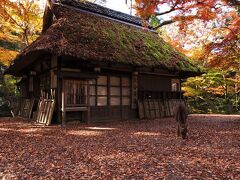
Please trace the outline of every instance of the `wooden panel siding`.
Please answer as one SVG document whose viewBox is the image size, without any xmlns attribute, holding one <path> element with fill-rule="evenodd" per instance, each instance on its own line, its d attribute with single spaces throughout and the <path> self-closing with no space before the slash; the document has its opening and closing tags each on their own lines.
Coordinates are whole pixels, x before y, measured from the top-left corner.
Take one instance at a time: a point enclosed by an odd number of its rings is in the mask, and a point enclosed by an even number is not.
<svg viewBox="0 0 240 180">
<path fill-rule="evenodd" d="M 134 119 L 138 118 L 137 117 L 137 110 L 135 109 L 131 109 L 131 107 L 129 106 L 97 106 L 93 107 L 90 107 L 90 118 L 89 122 L 101 122 L 121 120 Z M 121 113 L 122 110 L 122 115 Z"/>
<path fill-rule="evenodd" d="M 31 99 L 22 99 L 20 105 L 20 109 L 19 116 L 23 118 L 30 119 L 32 114 L 33 108 L 35 101 L 35 99 L 33 98 Z"/>
<path fill-rule="evenodd" d="M 171 91 L 171 77 L 156 76 L 152 75 L 146 75 L 140 74 L 138 79 L 139 89 L 139 90 L 150 91 Z"/>
<path fill-rule="evenodd" d="M 175 110 L 177 106 L 181 103 L 184 103 L 185 106 L 187 106 L 185 100 L 179 99 L 169 99 L 165 100 L 159 99 L 147 99 L 143 101 L 138 101 L 138 107 L 139 105 L 138 117 L 141 119 L 145 118 L 147 119 L 151 119 L 165 117 L 171 117 L 175 115 Z"/>
</svg>

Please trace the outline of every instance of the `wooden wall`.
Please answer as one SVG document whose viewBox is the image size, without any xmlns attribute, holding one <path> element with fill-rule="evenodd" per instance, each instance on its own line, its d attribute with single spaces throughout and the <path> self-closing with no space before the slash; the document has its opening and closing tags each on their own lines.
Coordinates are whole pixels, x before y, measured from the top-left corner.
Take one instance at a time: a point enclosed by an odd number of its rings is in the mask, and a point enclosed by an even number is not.
<svg viewBox="0 0 240 180">
<path fill-rule="evenodd" d="M 91 107 L 90 110 L 90 122 L 98 122 L 105 121 L 103 122 L 110 121 L 123 120 L 132 119 L 136 119 L 137 117 L 137 110 L 135 109 L 131 109 L 131 106 L 98 106 L 94 107 Z"/>
<path fill-rule="evenodd" d="M 61 99 L 62 83 L 63 78 L 84 79 L 92 79 L 97 77 L 101 75 L 127 77 L 131 78 L 133 75 L 138 77 L 136 79 L 138 91 L 171 92 L 171 84 L 174 77 L 161 75 L 155 75 L 144 73 L 139 73 L 133 69 L 122 67 L 116 67 L 112 65 L 107 65 L 103 66 L 89 63 L 86 64 L 74 61 L 69 61 L 65 58 L 61 58 L 54 56 L 46 57 L 44 61 L 39 61 L 28 71 L 32 70 L 35 71 L 33 93 L 34 97 L 38 98 L 40 94 L 40 79 L 46 73 L 50 79 L 49 88 L 57 89 L 56 93 L 56 105 L 55 114 L 59 114 L 57 118 L 59 123 L 61 122 L 61 111 L 62 103 Z M 93 122 L 112 121 L 121 120 L 134 119 L 138 118 L 138 113 L 137 108 L 131 104 L 127 106 L 119 105 L 115 105 L 109 106 L 110 102 L 108 97 L 108 105 L 104 106 L 90 106 L 90 115 L 88 120 L 87 112 L 67 112 L 67 121 L 72 120 L 80 120 L 84 122 Z M 94 67 L 99 67 L 101 71 L 95 71 Z M 108 92 L 110 89 L 110 85 L 108 85 Z M 27 85 L 28 78 L 26 83 Z M 29 90 L 27 87 L 27 91 Z"/>
<path fill-rule="evenodd" d="M 150 91 L 171 91 L 171 77 L 164 76 L 150 75 L 144 74 L 140 74 L 138 78 L 139 90 Z"/>
<path fill-rule="evenodd" d="M 115 76 L 122 75 L 131 76 L 135 70 L 129 68 L 124 70 L 121 66 L 117 67 L 113 65 L 109 65 L 105 64 L 105 65 L 100 64 L 96 65 L 87 62 L 79 63 L 82 61 L 75 61 L 66 57 L 62 57 L 62 69 L 66 76 L 66 72 L 69 71 L 67 78 L 70 78 L 70 75 L 74 75 L 71 77 L 75 79 L 80 78 L 84 78 L 84 74 L 90 76 L 111 75 Z M 138 113 L 136 108 L 132 108 L 132 105 L 126 106 L 110 106 L 108 101 L 108 105 L 104 106 L 90 106 L 90 114 L 88 122 L 93 122 L 112 121 L 121 120 L 134 119 L 138 118 Z M 150 75 L 146 73 L 137 73 L 138 90 L 140 91 L 171 92 L 171 82 L 174 77 L 170 75 L 169 76 L 159 75 Z M 86 122 L 87 116 L 87 112 L 67 112 L 67 122 L 71 119 L 77 119 Z M 94 67 L 99 67 L 101 71 L 94 71 Z"/>
<path fill-rule="evenodd" d="M 28 93 L 29 95 L 28 89 L 28 85 L 29 87 L 28 83 L 29 85 L 28 80 L 29 79 L 25 78 L 21 80 L 22 81 L 18 83 L 18 85 L 20 89 L 20 97 L 27 98 L 28 98 Z"/>
</svg>

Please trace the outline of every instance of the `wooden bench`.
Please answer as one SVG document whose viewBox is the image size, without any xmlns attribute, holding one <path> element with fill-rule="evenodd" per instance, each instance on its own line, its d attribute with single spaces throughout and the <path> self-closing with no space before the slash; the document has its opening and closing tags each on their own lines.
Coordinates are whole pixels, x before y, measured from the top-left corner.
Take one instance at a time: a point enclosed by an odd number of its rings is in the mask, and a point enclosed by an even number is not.
<svg viewBox="0 0 240 180">
<path fill-rule="evenodd" d="M 69 112 L 72 111 L 70 112 L 76 111 L 74 112 L 79 111 L 88 111 L 88 107 L 86 106 L 84 107 L 66 107 L 63 109 L 67 112 L 68 110 Z"/>
</svg>

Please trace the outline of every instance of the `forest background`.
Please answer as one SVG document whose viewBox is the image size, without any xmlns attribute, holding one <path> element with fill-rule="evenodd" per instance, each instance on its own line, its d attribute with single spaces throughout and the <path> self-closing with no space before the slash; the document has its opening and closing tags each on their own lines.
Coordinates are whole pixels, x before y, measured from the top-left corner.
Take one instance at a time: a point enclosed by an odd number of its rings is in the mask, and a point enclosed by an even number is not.
<svg viewBox="0 0 240 180">
<path fill-rule="evenodd" d="M 192 113 L 240 113 L 240 0 L 135 0 L 137 1 L 126 0 L 126 4 L 130 10 L 129 12 L 134 13 L 142 18 L 146 24 L 150 23 L 159 34 L 159 36 L 176 48 L 176 49 L 185 54 L 195 63 L 202 67 L 205 73 L 201 76 L 187 79 L 183 84 L 182 88 L 189 104 Z M 11 64 L 13 60 L 23 49 L 34 41 L 41 34 L 42 22 L 45 0 L 0 0 L 0 74 Z M 8 94 L 19 95 L 16 84 L 20 79 L 8 75 L 0 76 L 0 98 Z M 96 0 L 93 2 L 106 6 L 107 2 L 111 4 L 113 0 Z"/>
</svg>

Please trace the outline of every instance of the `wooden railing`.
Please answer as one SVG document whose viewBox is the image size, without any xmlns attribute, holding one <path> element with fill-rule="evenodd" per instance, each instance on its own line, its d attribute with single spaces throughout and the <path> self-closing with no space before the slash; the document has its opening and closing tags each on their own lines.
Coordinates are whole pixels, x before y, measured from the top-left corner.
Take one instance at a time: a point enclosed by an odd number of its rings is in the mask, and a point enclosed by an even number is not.
<svg viewBox="0 0 240 180">
<path fill-rule="evenodd" d="M 164 99 L 166 100 L 160 99 L 147 99 L 143 100 L 139 100 L 138 103 L 138 114 L 140 119 L 150 119 L 166 117 L 172 117 L 174 116 L 176 111 L 176 107 L 181 104 L 182 104 L 185 106 L 187 106 L 186 101 L 181 99 Z"/>
</svg>

